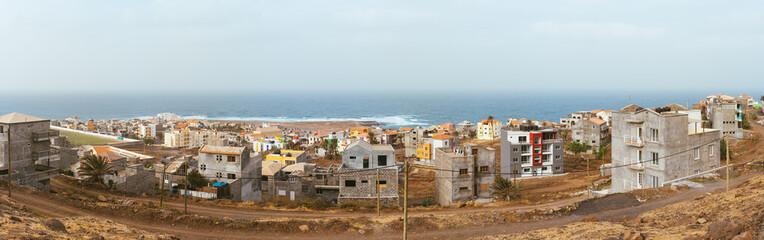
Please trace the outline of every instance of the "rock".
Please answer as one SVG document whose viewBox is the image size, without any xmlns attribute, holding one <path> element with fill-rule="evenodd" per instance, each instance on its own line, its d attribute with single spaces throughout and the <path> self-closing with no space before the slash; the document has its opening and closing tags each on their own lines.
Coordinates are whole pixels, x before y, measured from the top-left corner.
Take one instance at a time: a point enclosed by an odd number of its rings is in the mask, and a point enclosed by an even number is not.
<svg viewBox="0 0 764 240">
<path fill-rule="evenodd" d="M 102 195 L 99 195 L 97 198 L 98 201 L 105 202 L 107 201 L 106 197 Z"/>
<path fill-rule="evenodd" d="M 751 235 L 750 231 L 746 231 L 734 237 L 732 240 L 752 240 L 753 238 L 752 233 Z"/>
<path fill-rule="evenodd" d="M 65 225 L 59 220 L 57 219 L 47 219 L 44 223 L 45 226 L 51 230 L 65 233 L 69 233 L 68 232 Z"/>
<path fill-rule="evenodd" d="M 718 221 L 720 222 L 715 222 L 710 224 L 707 231 L 709 235 L 706 237 L 713 239 L 727 239 L 728 236 L 735 236 L 739 234 L 743 231 L 743 225 L 736 222 L 722 221 Z"/>
<path fill-rule="evenodd" d="M 364 234 L 367 232 L 363 229 L 359 229 L 358 231 L 360 234 Z"/>
<path fill-rule="evenodd" d="M 101 236 L 97 235 L 93 235 L 95 236 L 92 236 L 88 239 L 91 240 L 105 240 L 105 238 Z"/>
<path fill-rule="evenodd" d="M 456 208 L 461 208 L 466 206 L 466 203 L 465 202 L 459 201 L 456 206 L 458 207 Z"/>
<path fill-rule="evenodd" d="M 697 221 L 698 224 L 703 224 L 707 222 L 707 220 L 703 218 L 698 218 Z"/>
<path fill-rule="evenodd" d="M 678 187 L 675 185 L 673 185 L 669 188 L 673 191 L 678 191 Z"/>
<path fill-rule="evenodd" d="M 11 220 L 15 222 L 21 222 L 23 221 L 19 218 L 14 216 L 11 216 L 10 219 Z"/>
<path fill-rule="evenodd" d="M 643 234 L 639 232 L 634 232 L 628 231 L 624 233 L 624 235 L 623 240 L 644 240 L 645 238 Z"/>
<path fill-rule="evenodd" d="M 599 222 L 599 221 L 596 217 L 592 216 L 593 217 L 589 217 L 581 219 L 580 222 Z"/>
<path fill-rule="evenodd" d="M 475 206 L 475 202 L 473 201 L 469 201 L 465 204 L 470 207 L 474 207 Z"/>
<path fill-rule="evenodd" d="M 228 222 L 233 222 L 234 220 L 232 218 L 228 217 L 223 217 L 223 221 Z"/>
<path fill-rule="evenodd" d="M 300 231 L 304 232 L 309 231 L 309 226 L 307 225 L 300 225 L 299 228 Z"/>
<path fill-rule="evenodd" d="M 608 237 L 606 238 L 602 239 L 604 240 L 621 240 L 619 238 L 615 237 Z"/>
<path fill-rule="evenodd" d="M 555 212 L 551 209 L 548 210 L 543 212 L 544 215 L 551 215 Z"/>
</svg>

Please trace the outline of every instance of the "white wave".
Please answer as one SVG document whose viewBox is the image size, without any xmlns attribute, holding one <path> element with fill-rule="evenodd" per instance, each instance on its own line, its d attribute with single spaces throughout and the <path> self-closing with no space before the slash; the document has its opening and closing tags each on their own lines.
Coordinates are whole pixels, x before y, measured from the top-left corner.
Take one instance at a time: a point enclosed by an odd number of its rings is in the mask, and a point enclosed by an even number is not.
<svg viewBox="0 0 764 240">
<path fill-rule="evenodd" d="M 181 119 L 198 119 L 219 120 L 242 121 L 278 122 L 317 122 L 348 121 L 374 121 L 391 126 L 425 126 L 430 124 L 417 119 L 414 119 L 407 115 L 389 116 L 359 117 L 338 118 L 332 117 L 305 117 L 301 118 L 279 117 L 211 117 L 200 115 L 194 116 L 180 116 Z"/>
</svg>

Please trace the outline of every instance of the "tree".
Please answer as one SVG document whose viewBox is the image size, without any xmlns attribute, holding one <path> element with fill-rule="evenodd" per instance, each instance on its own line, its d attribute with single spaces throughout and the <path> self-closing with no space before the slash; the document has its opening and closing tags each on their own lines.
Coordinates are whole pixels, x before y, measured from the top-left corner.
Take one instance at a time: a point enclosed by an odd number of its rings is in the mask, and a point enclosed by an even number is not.
<svg viewBox="0 0 764 240">
<path fill-rule="evenodd" d="M 102 184 L 104 184 L 104 176 L 108 174 L 112 174 L 115 172 L 106 160 L 106 158 L 101 156 L 95 155 L 89 155 L 81 159 L 81 165 L 78 171 L 79 174 L 87 177 L 87 182 Z"/>
<path fill-rule="evenodd" d="M 497 175 L 494 182 L 490 186 L 493 191 L 492 194 L 494 198 L 498 201 L 509 201 L 516 200 L 520 198 L 520 191 L 522 187 L 522 182 L 513 182 L 507 178 L 502 177 Z"/>
<path fill-rule="evenodd" d="M 206 187 L 209 182 L 203 175 L 198 172 L 198 170 L 194 170 L 190 172 L 189 172 L 187 176 L 188 181 L 190 190 L 191 189 L 196 189 L 202 187 Z"/>
<path fill-rule="evenodd" d="M 748 120 L 749 117 L 744 114 L 743 113 L 741 124 L 741 128 L 748 130 L 752 129 L 751 128 L 750 122 Z"/>
<path fill-rule="evenodd" d="M 572 152 L 575 154 L 579 154 L 579 153 L 587 151 L 590 147 L 589 145 L 580 143 L 572 141 L 565 145 L 565 150 Z"/>
<path fill-rule="evenodd" d="M 326 153 L 327 158 L 328 158 L 331 160 L 333 160 L 335 156 L 339 155 L 338 150 L 338 148 L 337 139 L 325 139 Z"/>
<path fill-rule="evenodd" d="M 369 142 L 372 144 L 379 144 L 379 142 L 376 138 L 375 134 L 371 131 L 368 132 Z"/>
</svg>

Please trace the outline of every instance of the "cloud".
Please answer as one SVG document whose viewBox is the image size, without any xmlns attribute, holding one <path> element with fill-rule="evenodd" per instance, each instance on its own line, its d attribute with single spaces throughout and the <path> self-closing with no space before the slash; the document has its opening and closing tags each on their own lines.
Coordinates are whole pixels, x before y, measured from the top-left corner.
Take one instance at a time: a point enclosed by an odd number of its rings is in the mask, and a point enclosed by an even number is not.
<svg viewBox="0 0 764 240">
<path fill-rule="evenodd" d="M 635 25 L 618 22 L 582 22 L 558 23 L 546 21 L 547 22 L 536 22 L 531 25 L 531 30 L 533 34 L 573 39 L 653 39 L 662 37 L 665 33 L 664 28 L 650 28 L 640 27 Z"/>
<path fill-rule="evenodd" d="M 365 26 L 381 26 L 404 25 L 412 22 L 429 18 L 430 14 L 418 12 L 403 10 L 379 9 L 372 8 L 368 9 L 358 9 L 351 11 L 342 13 L 338 15 L 339 19 L 355 24 Z"/>
</svg>

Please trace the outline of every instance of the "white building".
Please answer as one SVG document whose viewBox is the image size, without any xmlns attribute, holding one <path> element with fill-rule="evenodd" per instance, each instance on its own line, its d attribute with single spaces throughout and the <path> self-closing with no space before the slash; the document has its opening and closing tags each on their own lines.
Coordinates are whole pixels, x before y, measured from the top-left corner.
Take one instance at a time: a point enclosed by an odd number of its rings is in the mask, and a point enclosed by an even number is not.
<svg viewBox="0 0 764 240">
<path fill-rule="evenodd" d="M 143 124 L 145 125 L 140 125 L 139 136 L 142 138 L 156 138 L 156 134 L 157 126 L 156 124 Z"/>
<path fill-rule="evenodd" d="M 492 120 L 492 124 L 487 120 L 483 120 L 477 123 L 477 139 L 488 140 L 494 140 L 499 138 L 500 134 L 500 130 L 503 125 L 502 125 L 501 121 L 496 120 Z"/>
</svg>

